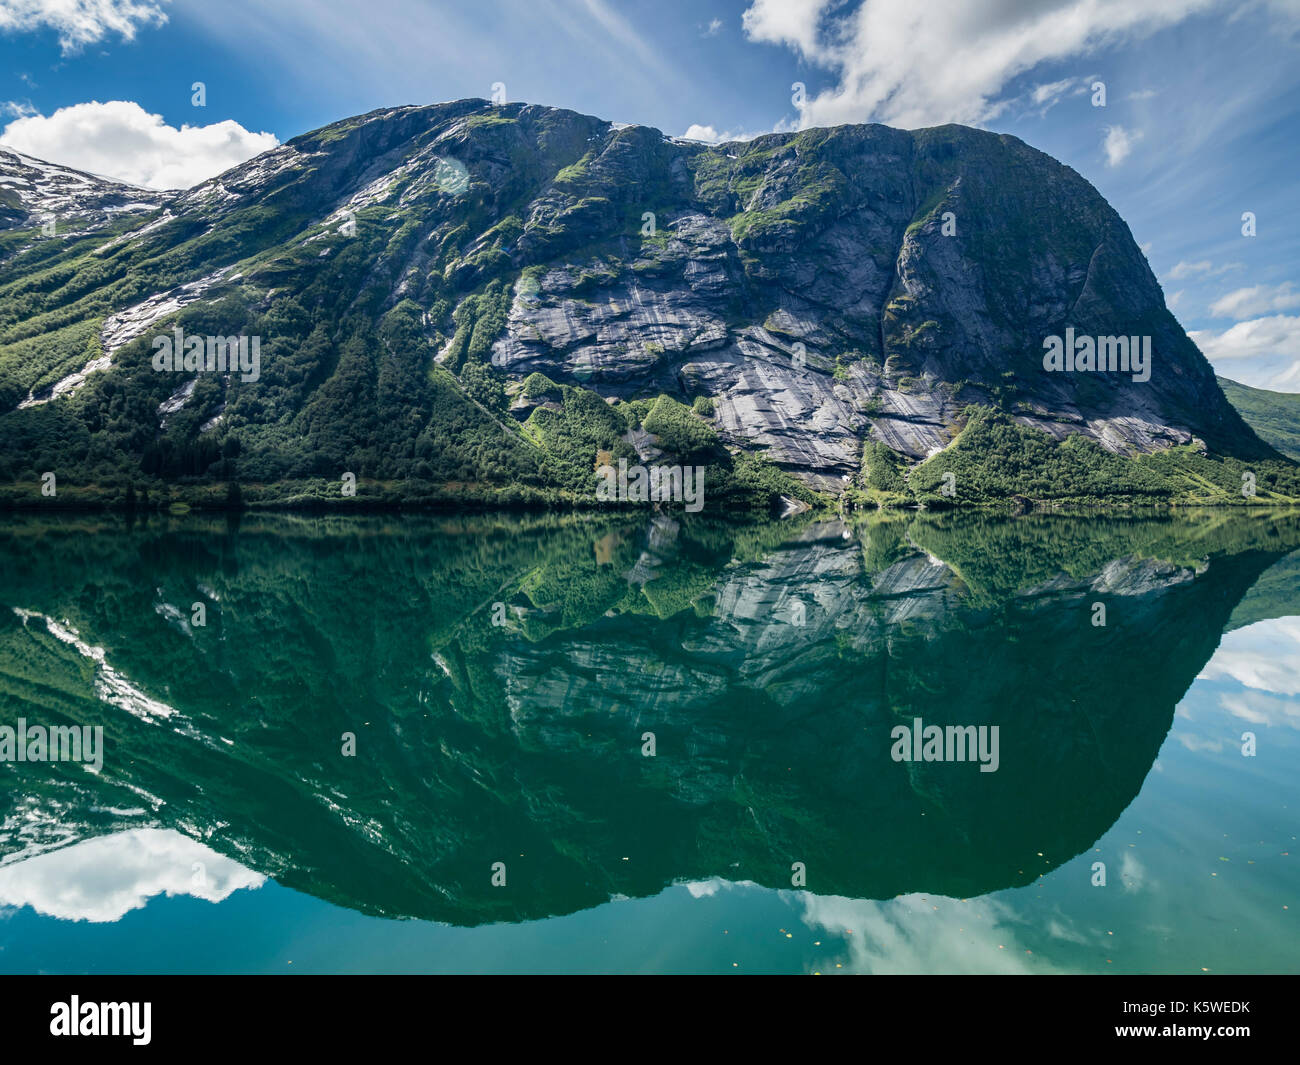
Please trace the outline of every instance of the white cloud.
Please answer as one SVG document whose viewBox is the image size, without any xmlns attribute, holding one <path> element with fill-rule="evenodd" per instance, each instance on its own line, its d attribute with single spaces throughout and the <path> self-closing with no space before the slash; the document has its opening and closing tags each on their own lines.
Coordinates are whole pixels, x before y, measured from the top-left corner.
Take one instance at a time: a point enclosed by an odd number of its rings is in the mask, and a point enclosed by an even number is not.
<svg viewBox="0 0 1300 1065">
<path fill-rule="evenodd" d="M 751 41 L 786 45 L 803 58 L 836 74 L 838 84 L 809 99 L 800 117 L 806 127 L 875 120 L 909 128 L 951 122 L 978 124 L 996 116 L 1008 103 L 1000 98 L 1011 80 L 1045 62 L 1069 59 L 1127 39 L 1141 39 L 1210 8 L 1229 6 L 1226 0 L 1148 0 L 1140 5 L 1127 0 L 1057 0 L 1053 3 L 1030 3 L 1013 0 L 865 0 L 852 8 L 826 0 L 754 0 L 743 16 L 744 31 Z"/>
<path fill-rule="evenodd" d="M 684 139 L 717 143 L 724 139 L 712 125 L 691 124 L 682 136 Z"/>
<path fill-rule="evenodd" d="M 1138 857 L 1131 851 L 1125 851 L 1121 860 L 1120 874 L 1123 887 L 1126 892 L 1135 892 L 1141 890 L 1147 885 L 1148 873 Z"/>
<path fill-rule="evenodd" d="M 806 58 L 818 60 L 823 58 L 818 42 L 818 25 L 831 0 L 755 0 L 742 16 L 742 23 L 746 36 L 753 41 L 790 45 Z"/>
<path fill-rule="evenodd" d="M 1193 735 L 1185 732 L 1180 732 L 1174 737 L 1181 746 L 1193 753 L 1199 752 L 1220 753 L 1224 748 L 1224 740 Z"/>
<path fill-rule="evenodd" d="M 1213 656 L 1200 673 L 1198 679 L 1232 679 L 1247 688 L 1277 696 L 1300 697 L 1300 616 L 1287 616 L 1258 622 L 1225 634 Z M 1293 705 L 1274 721 L 1294 724 L 1295 709 Z M 1249 704 L 1239 700 L 1228 708 L 1238 711 Z M 1239 711 L 1238 716 L 1249 717 Z"/>
<path fill-rule="evenodd" d="M 1113 167 L 1118 165 L 1126 159 L 1131 152 L 1134 144 L 1143 137 L 1141 132 L 1132 132 L 1121 126 L 1106 127 L 1103 145 L 1107 159 L 1107 165 Z"/>
<path fill-rule="evenodd" d="M 681 883 L 693 898 L 703 898 L 712 897 L 722 891 L 728 891 L 738 887 L 760 887 L 754 881 L 729 881 L 719 877 L 713 877 L 703 881 L 685 882 Z"/>
<path fill-rule="evenodd" d="M 682 139 L 707 142 L 713 144 L 740 141 L 748 141 L 764 134 L 728 130 L 719 132 L 713 125 L 692 124 L 682 136 Z M 777 128 L 771 132 L 780 132 L 784 131 L 782 124 L 778 123 Z"/>
<path fill-rule="evenodd" d="M 1211 261 L 1207 260 L 1192 262 L 1180 260 L 1169 272 L 1167 276 L 1174 280 L 1180 280 L 1188 278 L 1197 274 L 1208 273 L 1212 267 Z"/>
<path fill-rule="evenodd" d="M 1300 355 L 1300 317 L 1277 315 L 1240 322 L 1220 333 L 1205 330 L 1195 331 L 1189 334 L 1209 359 L 1233 359 L 1257 357 L 1278 352 Z"/>
<path fill-rule="evenodd" d="M 1180 260 L 1168 273 L 1167 277 L 1172 280 L 1181 280 L 1193 277 L 1199 274 L 1208 277 L 1219 276 L 1225 273 L 1244 268 L 1244 264 L 1237 262 L 1226 263 L 1216 268 L 1210 260 L 1203 260 L 1192 262 Z"/>
<path fill-rule="evenodd" d="M 43 160 L 146 187 L 161 189 L 190 187 L 279 144 L 275 136 L 267 132 L 253 133 L 230 119 L 205 126 L 184 125 L 177 129 L 130 101 L 87 102 L 60 109 L 50 116 L 32 115 L 11 121 L 0 135 L 0 144 Z"/>
<path fill-rule="evenodd" d="M 1090 92 L 1090 87 L 1097 79 L 1096 75 L 1069 77 L 1057 81 L 1041 83 L 999 104 L 999 109 L 1012 108 L 1035 110 L 1040 118 L 1045 116 L 1055 105 L 1071 96 L 1085 95 Z"/>
<path fill-rule="evenodd" d="M 847 972 L 877 974 L 936 973 L 993 973 L 1012 974 L 1061 972 L 1060 968 L 1040 954 L 1030 954 L 1019 937 L 1031 928 L 1017 928 L 1017 916 L 1011 907 L 994 896 L 961 901 L 937 895 L 909 894 L 882 902 L 783 892 L 803 905 L 803 923 L 826 936 L 842 937 L 848 952 L 841 963 Z M 1060 939 L 1078 936 L 1073 931 Z"/>
<path fill-rule="evenodd" d="M 1290 728 L 1300 730 L 1300 700 L 1253 691 L 1247 691 L 1237 694 L 1221 694 L 1220 705 L 1231 714 L 1251 724 Z"/>
<path fill-rule="evenodd" d="M 1053 104 L 1077 84 L 1073 77 L 1054 82 L 1041 84 L 1032 89 L 1031 98 L 1036 105 Z"/>
<path fill-rule="evenodd" d="M 238 889 L 261 887 L 266 878 L 174 830 L 139 829 L 91 839 L 0 868 L 0 906 L 31 906 L 39 913 L 67 920 L 115 922 L 129 912 L 143 907 L 150 897 L 188 895 L 218 903 Z"/>
<path fill-rule="evenodd" d="M 127 41 L 133 40 L 137 29 L 165 24 L 167 17 L 156 0 L 0 0 L 0 32 L 26 32 L 48 29 L 57 33 L 63 55 L 72 54 L 113 34 Z"/>
<path fill-rule="evenodd" d="M 701 36 L 710 37 L 717 35 L 723 27 L 722 19 L 714 18 L 709 23 Z"/>
<path fill-rule="evenodd" d="M 1300 392 L 1300 316 L 1274 315 L 1241 322 L 1221 332 L 1206 330 L 1193 331 L 1188 334 L 1210 361 L 1223 375 L 1246 384 L 1277 391 Z"/>
<path fill-rule="evenodd" d="M 1222 297 L 1210 306 L 1211 316 L 1233 318 L 1238 320 L 1267 315 L 1273 312 L 1278 312 L 1300 308 L 1300 292 L 1294 289 L 1291 282 L 1284 282 L 1275 286 L 1261 285 L 1239 288 Z"/>
</svg>

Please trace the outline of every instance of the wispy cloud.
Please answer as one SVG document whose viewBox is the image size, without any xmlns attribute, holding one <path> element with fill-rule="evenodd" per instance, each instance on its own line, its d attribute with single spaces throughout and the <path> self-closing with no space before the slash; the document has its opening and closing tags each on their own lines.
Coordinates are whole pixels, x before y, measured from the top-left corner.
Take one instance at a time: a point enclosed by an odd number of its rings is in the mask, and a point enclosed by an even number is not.
<svg viewBox="0 0 1300 1065">
<path fill-rule="evenodd" d="M 1224 263 L 1216 267 L 1210 259 L 1192 261 L 1181 260 L 1165 275 L 1172 280 L 1183 280 L 1193 278 L 1198 276 L 1213 277 L 1244 268 L 1244 264 L 1237 262 Z"/>
<path fill-rule="evenodd" d="M 1255 691 L 1247 691 L 1237 694 L 1223 693 L 1220 698 L 1220 705 L 1234 716 L 1251 724 L 1290 728 L 1300 730 L 1300 699 L 1280 695 L 1273 695 Z"/>
<path fill-rule="evenodd" d="M 1038 931 L 1026 925 L 1010 906 L 994 896 L 963 901 L 940 896 L 904 895 L 882 902 L 800 893 L 793 897 L 803 904 L 802 921 L 820 934 L 842 940 L 848 952 L 841 963 L 848 972 L 878 974 L 939 973 L 1045 973 L 1067 971 L 1042 956 L 1025 948 L 1021 935 Z M 1043 931 L 1058 938 L 1077 941 L 1079 933 L 1055 922 Z"/>
<path fill-rule="evenodd" d="M 161 6 L 166 0 L 0 0 L 0 32 L 27 32 L 39 30 L 54 30 L 64 55 L 77 53 L 86 46 L 115 35 L 126 41 L 133 40 L 138 29 L 165 24 L 167 17 Z"/>
<path fill-rule="evenodd" d="M 642 120 L 667 107 L 644 102 L 670 99 L 698 104 L 701 81 L 686 72 L 647 16 L 644 26 L 606 0 L 535 0 L 529 5 L 506 0 L 481 0 L 474 4 L 431 4 L 426 0 L 386 0 L 359 10 L 354 0 L 223 0 L 221 5 L 193 5 L 185 14 L 225 48 L 247 50 L 247 26 L 258 26 L 257 50 L 277 72 L 277 81 L 298 86 L 316 124 L 374 106 L 489 96 L 493 83 L 504 82 L 509 100 L 568 106 L 622 121 Z M 322 80 L 320 71 L 331 70 L 332 78 Z"/>
<path fill-rule="evenodd" d="M 1274 285 L 1258 285 L 1236 289 L 1217 300 L 1211 305 L 1210 312 L 1213 317 L 1235 318 L 1239 320 L 1268 315 L 1274 313 L 1300 308 L 1300 291 L 1296 291 L 1290 281 Z"/>
<path fill-rule="evenodd" d="M 1049 5 L 987 0 L 865 0 L 852 6 L 825 0 L 754 0 L 743 16 L 743 28 L 749 40 L 787 46 L 806 61 L 833 72 L 837 84 L 808 99 L 800 118 L 805 127 L 874 120 L 907 127 L 953 122 L 979 124 L 999 115 L 1006 107 L 1005 93 L 1013 79 L 1043 64 L 1086 54 L 1121 41 L 1144 38 L 1210 9 L 1231 10 L 1229 0 L 1153 0 L 1139 5 L 1127 0 L 1065 0 Z"/>
<path fill-rule="evenodd" d="M 639 32 L 604 0 L 581 0 L 582 6 L 588 16 L 622 49 L 636 56 L 644 68 L 655 71 L 666 77 L 673 73 L 661 53 L 653 45 L 654 38 Z"/>
</svg>

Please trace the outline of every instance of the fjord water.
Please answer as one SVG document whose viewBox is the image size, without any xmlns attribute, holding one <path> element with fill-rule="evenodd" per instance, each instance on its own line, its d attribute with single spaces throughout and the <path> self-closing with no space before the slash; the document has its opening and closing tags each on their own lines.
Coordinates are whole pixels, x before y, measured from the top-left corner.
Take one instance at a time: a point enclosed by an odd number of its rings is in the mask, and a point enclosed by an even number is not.
<svg viewBox="0 0 1300 1065">
<path fill-rule="evenodd" d="M 1300 514 L 1239 510 L 1086 516 L 942 514 L 741 524 L 688 515 L 593 516 L 353 517 L 248 514 L 240 518 L 9 517 L 0 529 L 0 724 L 103 726 L 102 769 L 64 762 L 0 762 L 0 972 L 617 971 L 720 972 L 1279 972 L 1297 969 L 1295 841 L 1300 782 Z M 895 761 L 892 729 L 915 723 L 998 727 L 997 771 L 973 761 Z"/>
</svg>

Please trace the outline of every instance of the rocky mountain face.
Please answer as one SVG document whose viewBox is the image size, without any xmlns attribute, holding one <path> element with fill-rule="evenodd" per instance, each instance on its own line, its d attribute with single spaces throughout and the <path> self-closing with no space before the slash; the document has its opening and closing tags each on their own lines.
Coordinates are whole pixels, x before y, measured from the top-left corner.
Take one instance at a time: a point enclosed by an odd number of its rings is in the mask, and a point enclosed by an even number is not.
<svg viewBox="0 0 1300 1065">
<path fill-rule="evenodd" d="M 175 193 L 149 190 L 99 177 L 39 160 L 0 146 L 0 231 L 54 224 L 55 235 L 84 232 L 101 227 L 119 217 L 152 213 L 174 197 Z"/>
<path fill-rule="evenodd" d="M 266 483 L 335 478 L 346 469 L 380 482 L 558 485 L 580 497 L 598 451 L 631 458 L 690 457 L 646 412 L 662 396 L 658 423 L 683 423 L 708 459 L 731 471 L 737 456 L 754 456 L 810 487 L 837 494 L 860 483 L 868 444 L 884 445 L 902 471 L 942 453 L 961 433 L 969 404 L 989 406 L 1050 441 L 1079 435 L 1125 458 L 1175 448 L 1245 460 L 1278 458 L 1226 401 L 1209 365 L 1166 308 L 1159 285 L 1123 221 L 1082 176 L 1014 138 L 952 125 L 909 132 L 873 125 L 811 130 L 713 147 L 549 107 L 469 101 L 379 110 L 300 137 L 183 194 L 144 194 L 8 154 L 0 182 L 10 226 L 26 227 L 41 209 L 77 221 L 60 241 L 22 227 L 0 235 L 0 412 L 0 429 L 15 482 L 58 464 L 103 483 L 153 477 Z M 189 333 L 260 336 L 259 378 L 151 367 L 152 340 L 179 324 Z M 1150 337 L 1149 381 L 1132 373 L 1043 370 L 1044 338 L 1075 335 Z"/>
</svg>

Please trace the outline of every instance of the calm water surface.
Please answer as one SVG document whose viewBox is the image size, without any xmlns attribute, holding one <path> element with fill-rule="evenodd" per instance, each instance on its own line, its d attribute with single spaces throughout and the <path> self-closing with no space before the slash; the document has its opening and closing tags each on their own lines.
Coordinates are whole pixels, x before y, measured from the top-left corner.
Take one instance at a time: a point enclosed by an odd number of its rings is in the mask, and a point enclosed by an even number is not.
<svg viewBox="0 0 1300 1065">
<path fill-rule="evenodd" d="M 103 727 L 103 764 L 0 761 L 0 972 L 1297 972 L 1297 847 L 1300 779 L 1300 514 L 1236 512 L 1111 517 L 926 515 L 857 522 L 738 524 L 679 518 L 391 518 L 256 516 L 227 520 L 9 517 L 0 526 L 0 725 Z M 998 727 L 998 770 L 981 773 L 978 761 L 895 761 L 894 728 L 923 724 Z"/>
</svg>

